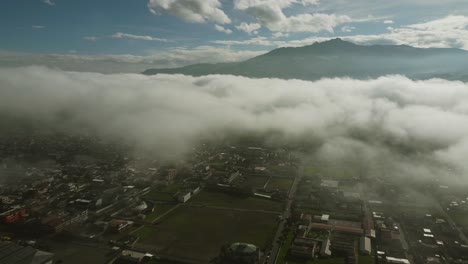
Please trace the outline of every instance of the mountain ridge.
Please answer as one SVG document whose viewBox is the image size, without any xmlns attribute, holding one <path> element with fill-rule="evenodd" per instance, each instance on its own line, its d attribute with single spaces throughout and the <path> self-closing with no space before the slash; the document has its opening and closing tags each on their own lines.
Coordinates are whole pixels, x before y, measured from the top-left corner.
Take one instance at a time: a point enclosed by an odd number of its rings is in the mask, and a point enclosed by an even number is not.
<svg viewBox="0 0 468 264">
<path fill-rule="evenodd" d="M 415 79 L 441 78 L 455 80 L 468 81 L 468 73 L 464 71 L 468 66 L 468 51 L 454 48 L 418 48 L 406 45 L 358 45 L 338 38 L 301 47 L 282 47 L 244 61 L 228 63 L 208 63 L 194 64 L 178 68 L 147 69 L 143 74 L 150 75 L 162 73 L 169 74 L 182 74 L 196 76 L 200 76 L 212 74 L 226 74 L 257 78 L 273 78 L 292 79 L 315 80 L 327 77 L 348 77 L 360 79 L 373 78 L 385 75 L 400 74 Z"/>
</svg>

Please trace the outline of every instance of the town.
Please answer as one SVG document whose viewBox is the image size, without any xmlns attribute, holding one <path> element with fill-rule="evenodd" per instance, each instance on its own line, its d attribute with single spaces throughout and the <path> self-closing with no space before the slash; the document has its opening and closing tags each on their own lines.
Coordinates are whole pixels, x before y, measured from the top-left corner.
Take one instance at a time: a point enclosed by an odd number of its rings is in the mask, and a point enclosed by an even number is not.
<svg viewBox="0 0 468 264">
<path fill-rule="evenodd" d="M 88 135 L 69 135 L 64 133 L 38 134 L 0 138 L 0 263 L 166 263 L 194 263 L 299 264 L 314 263 L 323 264 L 412 263 L 416 264 L 439 263 L 468 263 L 468 194 L 464 188 L 430 180 L 423 183 L 409 180 L 404 183 L 383 175 L 356 175 L 301 156 L 296 149 L 281 145 L 273 147 L 263 142 L 235 140 L 220 143 L 201 142 L 185 155 L 176 159 L 164 159 L 142 152 L 135 152 L 130 146 L 117 141 L 107 141 Z"/>
</svg>

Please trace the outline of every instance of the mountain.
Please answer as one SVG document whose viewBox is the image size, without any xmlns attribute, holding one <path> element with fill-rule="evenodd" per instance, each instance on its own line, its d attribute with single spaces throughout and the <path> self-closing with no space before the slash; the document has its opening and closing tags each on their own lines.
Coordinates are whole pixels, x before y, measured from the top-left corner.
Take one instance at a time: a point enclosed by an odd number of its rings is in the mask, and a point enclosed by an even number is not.
<svg viewBox="0 0 468 264">
<path fill-rule="evenodd" d="M 328 40 L 303 47 L 278 48 L 267 53 L 242 62 L 209 64 L 195 64 L 179 68 L 149 69 L 142 73 L 149 75 L 161 73 L 199 76 L 211 74 L 227 74 L 259 78 L 273 78 L 315 80 L 325 77 L 348 77 L 361 79 L 372 78 L 392 74 L 402 74 L 414 79 L 442 78 L 452 80 L 468 81 L 468 55 L 468 51 L 450 48 L 417 48 L 405 45 L 377 45 L 367 46 L 359 45 L 339 39 Z"/>
</svg>

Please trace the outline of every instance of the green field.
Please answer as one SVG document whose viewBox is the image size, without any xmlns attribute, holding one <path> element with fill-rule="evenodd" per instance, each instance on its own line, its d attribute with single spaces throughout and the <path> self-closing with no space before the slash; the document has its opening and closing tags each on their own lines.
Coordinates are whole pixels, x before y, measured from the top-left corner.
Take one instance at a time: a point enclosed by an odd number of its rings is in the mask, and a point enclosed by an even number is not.
<svg viewBox="0 0 468 264">
<path fill-rule="evenodd" d="M 285 191 L 289 191 L 290 188 L 293 182 L 293 180 L 288 178 L 272 178 L 268 184 L 267 187 L 267 189 L 277 189 Z"/>
<path fill-rule="evenodd" d="M 281 212 L 283 208 L 283 204 L 280 202 L 259 198 L 253 197 L 240 197 L 220 192 L 202 191 L 189 201 L 189 203 L 201 205 L 221 207 L 242 209 L 255 210 L 274 211 Z"/>
<path fill-rule="evenodd" d="M 284 242 L 278 254 L 276 263 L 281 264 L 285 264 L 286 262 L 286 258 L 288 254 L 289 250 L 294 239 L 294 235 L 293 230 L 290 230 L 287 237 Z"/>
<path fill-rule="evenodd" d="M 250 188 L 255 188 L 255 189 L 259 188 L 263 188 L 265 184 L 268 179 L 268 177 L 254 176 L 247 176 L 247 178 L 243 185 L 247 186 Z"/>
<path fill-rule="evenodd" d="M 359 256 L 358 263 L 361 264 L 371 264 L 375 263 L 375 259 L 374 256 Z"/>
<path fill-rule="evenodd" d="M 153 201 L 170 202 L 171 202 L 175 200 L 173 196 L 175 194 L 171 192 L 166 192 L 153 189 L 151 191 L 146 194 L 141 198 L 146 199 Z"/>
<path fill-rule="evenodd" d="M 295 168 L 291 166 L 282 166 L 274 165 L 268 167 L 268 171 L 273 175 L 276 175 L 281 176 L 294 178 L 296 174 L 297 171 L 296 168 Z"/>
<path fill-rule="evenodd" d="M 312 263 L 317 264 L 341 264 L 345 263 L 345 262 L 344 258 L 331 258 L 327 259 L 317 259 Z"/>
<path fill-rule="evenodd" d="M 316 177 L 317 173 L 317 169 L 313 166 L 312 165 L 308 165 L 304 167 L 304 176 L 310 178 Z"/>
<path fill-rule="evenodd" d="M 146 248 L 159 254 L 185 258 L 207 263 L 210 260 L 216 257 L 219 253 L 221 246 L 226 243 L 239 242 L 251 243 L 263 248 L 270 244 L 275 232 L 277 224 L 276 219 L 276 215 L 268 213 L 246 212 L 184 205 L 172 212 L 159 225 L 149 225 L 139 230 L 136 234 L 140 236 L 137 247 Z"/>
<path fill-rule="evenodd" d="M 82 245 L 68 241 L 67 242 L 61 241 L 48 240 L 47 243 L 50 247 L 51 251 L 55 254 L 54 260 L 61 260 L 65 263 L 73 264 L 90 263 L 108 263 L 111 257 L 110 253 L 112 253 L 109 249 L 93 246 Z"/>
<path fill-rule="evenodd" d="M 152 238 L 158 234 L 157 229 L 150 225 L 147 225 L 140 229 L 134 234 L 139 237 L 139 242 L 143 241 L 147 241 L 147 240 Z"/>
<path fill-rule="evenodd" d="M 287 258 L 284 262 L 279 262 L 277 263 L 292 264 L 341 264 L 345 263 L 344 260 L 345 262 L 344 258 L 335 258 L 323 259 L 305 260 L 291 259 Z"/>
<path fill-rule="evenodd" d="M 153 212 L 147 215 L 146 219 L 144 220 L 147 222 L 151 222 L 161 215 L 163 214 L 175 206 L 174 204 L 156 204 Z"/>
<path fill-rule="evenodd" d="M 450 215 L 453 220 L 457 225 L 457 226 L 461 228 L 466 235 L 468 235 L 468 212 L 451 212 Z"/>
</svg>

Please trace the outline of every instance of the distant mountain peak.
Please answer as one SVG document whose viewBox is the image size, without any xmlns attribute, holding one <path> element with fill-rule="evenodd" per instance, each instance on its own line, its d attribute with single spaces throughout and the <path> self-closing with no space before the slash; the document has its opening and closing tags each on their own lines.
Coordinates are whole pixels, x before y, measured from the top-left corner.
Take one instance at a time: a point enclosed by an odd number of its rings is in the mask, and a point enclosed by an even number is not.
<svg viewBox="0 0 468 264">
<path fill-rule="evenodd" d="M 226 74 L 260 78 L 272 78 L 317 80 L 321 78 L 344 77 L 349 77 L 361 79 L 375 78 L 386 75 L 399 74 L 417 79 L 440 78 L 468 81 L 468 75 L 465 70 L 468 66 L 468 52 L 464 50 L 435 48 L 430 49 L 418 48 L 405 45 L 360 45 L 338 38 L 328 40 L 301 47 L 282 47 L 242 62 L 218 64 L 198 64 L 172 69 L 151 69 L 144 72 L 146 74 L 169 73 L 176 73 L 197 76 L 212 74 Z"/>
</svg>

